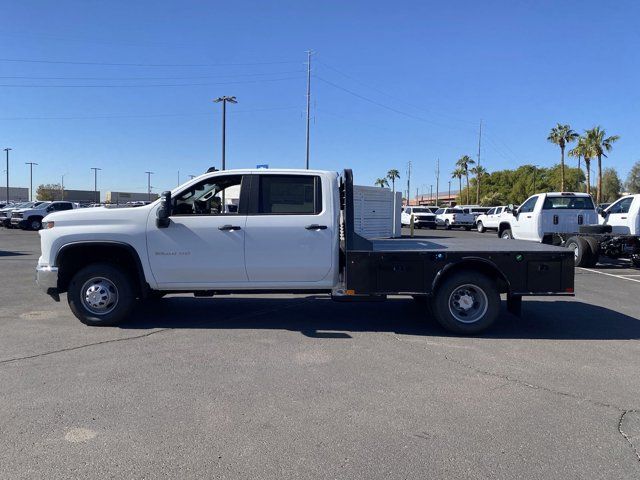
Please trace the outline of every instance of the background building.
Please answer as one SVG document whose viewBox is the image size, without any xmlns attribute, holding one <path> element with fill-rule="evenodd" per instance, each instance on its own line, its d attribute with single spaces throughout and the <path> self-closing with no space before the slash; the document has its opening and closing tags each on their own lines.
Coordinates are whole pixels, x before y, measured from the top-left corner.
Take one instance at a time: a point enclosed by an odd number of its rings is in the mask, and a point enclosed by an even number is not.
<svg viewBox="0 0 640 480">
<path fill-rule="evenodd" d="M 67 201 L 82 203 L 93 203 L 100 198 L 100 193 L 93 190 L 69 190 L 65 189 L 63 194 L 64 198 L 63 199 Z M 56 200 L 60 200 L 57 197 Z"/>
<path fill-rule="evenodd" d="M 28 188 L 16 187 L 9 187 L 9 201 L 29 201 L 29 192 Z M 7 191 L 6 187 L 0 187 L 0 202 L 3 202 L 7 200 Z"/>
<path fill-rule="evenodd" d="M 115 192 L 107 191 L 105 199 L 106 203 L 118 204 L 136 201 L 147 201 L 150 199 L 152 202 L 158 198 L 158 194 L 151 193 L 150 197 L 148 193 L 130 192 Z"/>
</svg>

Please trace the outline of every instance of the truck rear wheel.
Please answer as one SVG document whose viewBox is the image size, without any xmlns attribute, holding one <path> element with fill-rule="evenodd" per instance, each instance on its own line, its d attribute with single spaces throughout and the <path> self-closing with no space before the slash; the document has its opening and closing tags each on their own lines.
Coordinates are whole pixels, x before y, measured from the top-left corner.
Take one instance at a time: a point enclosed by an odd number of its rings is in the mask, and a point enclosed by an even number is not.
<svg viewBox="0 0 640 480">
<path fill-rule="evenodd" d="M 595 267 L 598 262 L 600 253 L 600 244 L 595 238 L 591 237 L 583 237 L 588 244 L 590 248 L 591 254 L 587 267 Z"/>
<path fill-rule="evenodd" d="M 485 232 L 485 228 L 482 222 L 483 221 L 478 221 L 476 226 L 479 233 L 483 233 Z"/>
<path fill-rule="evenodd" d="M 501 302 L 499 292 L 495 282 L 483 274 L 474 271 L 457 273 L 445 279 L 435 292 L 432 302 L 432 309 L 437 321 L 447 330 L 459 334 L 478 334 L 489 328 L 496 320 L 499 314 Z"/>
<path fill-rule="evenodd" d="M 129 276 L 116 266 L 106 263 L 96 263 L 83 268 L 74 275 L 69 285 L 67 297 L 70 308 L 76 317 L 83 323 L 90 326 L 110 326 L 118 324 L 128 316 L 135 302 L 135 297 L 133 286 Z"/>
<path fill-rule="evenodd" d="M 511 229 L 504 229 L 500 235 L 500 237 L 503 239 L 513 239 L 513 235 Z"/>
<path fill-rule="evenodd" d="M 570 237 L 567 241 L 565 245 L 568 248 L 574 250 L 574 262 L 575 266 L 580 267 L 590 267 L 594 255 L 589 244 L 584 238 L 580 237 Z"/>
</svg>

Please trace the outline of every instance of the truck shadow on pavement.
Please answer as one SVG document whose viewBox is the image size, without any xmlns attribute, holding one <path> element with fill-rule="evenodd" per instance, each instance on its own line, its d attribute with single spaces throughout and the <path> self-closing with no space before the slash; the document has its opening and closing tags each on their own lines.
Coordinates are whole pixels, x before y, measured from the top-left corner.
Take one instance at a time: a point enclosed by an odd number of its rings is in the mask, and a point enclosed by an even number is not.
<svg viewBox="0 0 640 480">
<path fill-rule="evenodd" d="M 170 297 L 151 303 L 140 305 L 120 328 L 138 330 L 163 328 L 174 329 L 276 329 L 297 331 L 311 338 L 350 339 L 350 333 L 365 332 L 386 332 L 404 335 L 455 337 L 443 329 L 411 299 L 395 298 L 383 302 L 361 303 L 336 303 L 326 297 L 316 296 L 292 298 L 241 298 L 235 297 L 195 298 L 183 297 Z M 522 318 L 509 314 L 504 308 L 498 321 L 490 331 L 477 337 L 500 339 L 609 340 L 640 339 L 640 319 L 602 307 L 577 301 L 558 300 L 554 301 L 524 300 Z"/>
</svg>

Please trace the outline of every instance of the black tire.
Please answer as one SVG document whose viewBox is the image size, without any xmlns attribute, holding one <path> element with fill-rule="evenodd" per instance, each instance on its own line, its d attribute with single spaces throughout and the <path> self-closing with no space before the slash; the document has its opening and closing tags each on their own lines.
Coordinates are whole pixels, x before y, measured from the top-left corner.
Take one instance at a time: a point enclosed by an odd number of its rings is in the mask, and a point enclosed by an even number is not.
<svg viewBox="0 0 640 480">
<path fill-rule="evenodd" d="M 444 226 L 446 230 L 451 230 L 451 226 L 449 220 L 447 219 L 446 221 L 445 219 Z"/>
<path fill-rule="evenodd" d="M 486 230 L 482 222 L 483 221 L 478 221 L 476 225 L 477 231 L 480 233 L 484 233 Z"/>
<path fill-rule="evenodd" d="M 27 221 L 27 227 L 26 229 L 37 231 L 41 229 L 42 227 L 42 218 L 40 217 L 30 217 Z"/>
<path fill-rule="evenodd" d="M 67 295 L 68 303 L 74 315 L 83 323 L 90 326 L 110 326 L 118 324 L 126 318 L 133 307 L 136 298 L 132 281 L 129 275 L 113 264 L 105 263 L 95 263 L 83 268 L 74 275 L 69 285 Z M 92 301 L 95 306 L 93 310 L 88 306 Z M 105 303 L 104 307 L 99 305 Z M 115 291 L 111 287 L 115 287 Z"/>
<path fill-rule="evenodd" d="M 588 242 L 582 237 L 570 237 L 565 244 L 566 247 L 574 251 L 574 261 L 575 266 L 580 267 L 587 267 L 589 266 L 593 256 L 591 249 Z"/>
<path fill-rule="evenodd" d="M 589 234 L 606 234 L 612 232 L 612 225 L 580 225 L 578 228 L 578 233 Z"/>
<path fill-rule="evenodd" d="M 496 320 L 500 312 L 501 301 L 496 282 L 479 272 L 470 271 L 452 274 L 440 284 L 434 294 L 432 304 L 433 314 L 442 327 L 451 332 L 459 334 L 471 335 L 480 333 L 491 327 Z"/>
<path fill-rule="evenodd" d="M 501 232 L 500 237 L 503 239 L 513 239 L 512 229 L 506 229 Z"/>
<path fill-rule="evenodd" d="M 635 254 L 631 256 L 631 261 L 634 266 L 635 267 L 640 268 L 640 254 Z"/>
<path fill-rule="evenodd" d="M 591 254 L 587 267 L 595 267 L 598 262 L 600 254 L 600 244 L 595 238 L 591 237 L 583 237 L 589 246 Z"/>
</svg>

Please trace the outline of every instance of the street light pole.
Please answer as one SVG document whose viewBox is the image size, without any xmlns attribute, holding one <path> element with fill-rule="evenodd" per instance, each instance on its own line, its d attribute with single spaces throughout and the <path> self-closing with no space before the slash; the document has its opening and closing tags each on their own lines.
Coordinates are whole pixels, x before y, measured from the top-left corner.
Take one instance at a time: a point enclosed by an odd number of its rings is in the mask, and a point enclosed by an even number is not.
<svg viewBox="0 0 640 480">
<path fill-rule="evenodd" d="M 100 200 L 98 195 L 97 186 L 97 172 L 102 169 L 98 167 L 90 167 L 92 168 L 90 169 L 94 171 L 94 195 L 95 203 L 100 203 Z"/>
<path fill-rule="evenodd" d="M 12 149 L 8 147 L 3 150 L 6 152 L 6 200 L 8 204 L 9 202 L 10 197 L 9 192 L 9 153 Z"/>
<path fill-rule="evenodd" d="M 221 170 L 226 170 L 226 106 L 227 102 L 235 104 L 237 103 L 236 96 L 223 96 L 214 100 L 214 103 L 222 103 L 223 108 L 222 117 L 222 155 Z"/>
<path fill-rule="evenodd" d="M 448 184 L 448 196 L 449 206 L 451 203 L 451 182 L 449 179 Z"/>
<path fill-rule="evenodd" d="M 34 162 L 25 162 L 25 164 L 30 165 L 30 191 L 29 189 L 30 197 L 30 201 L 33 201 L 33 184 L 32 180 L 33 176 L 33 166 L 38 164 Z"/>
<path fill-rule="evenodd" d="M 148 171 L 144 172 L 147 174 L 148 178 L 148 201 L 151 201 L 151 187 L 150 178 L 153 173 L 154 175 L 154 172 Z"/>
</svg>

